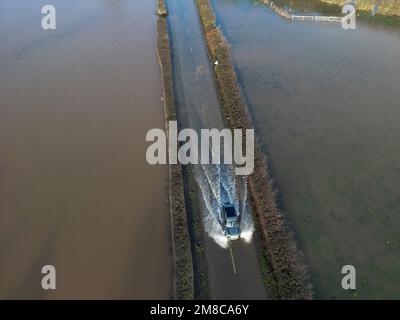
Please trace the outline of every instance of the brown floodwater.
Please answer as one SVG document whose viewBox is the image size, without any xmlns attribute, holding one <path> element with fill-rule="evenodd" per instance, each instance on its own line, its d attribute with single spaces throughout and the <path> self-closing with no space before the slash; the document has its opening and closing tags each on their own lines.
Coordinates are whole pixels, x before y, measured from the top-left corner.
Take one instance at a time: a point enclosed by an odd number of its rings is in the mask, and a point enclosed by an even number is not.
<svg viewBox="0 0 400 320">
<path fill-rule="evenodd" d="M 169 298 L 171 283 L 171 261 L 169 243 L 169 218 L 166 200 L 166 167 L 151 167 L 145 161 L 145 135 L 150 128 L 162 128 L 164 124 L 160 75 L 155 52 L 156 32 L 155 1 L 141 0 L 130 1 L 100 0 L 78 1 L 46 1 L 57 9 L 57 30 L 44 32 L 41 28 L 41 10 L 43 0 L 1 0 L 0 7 L 0 298 Z M 41 289 L 41 267 L 47 264 L 55 265 L 57 273 L 57 289 L 50 292 Z"/>
<path fill-rule="evenodd" d="M 213 0 L 220 24 L 232 47 L 232 56 L 261 142 L 270 160 L 274 181 L 279 190 L 280 199 L 307 259 L 317 298 L 332 299 L 367 299 L 400 298 L 400 107 L 399 81 L 400 77 L 400 29 L 389 29 L 357 19 L 357 30 L 343 30 L 339 24 L 293 23 L 277 15 L 266 6 L 250 0 Z M 354 265 L 357 271 L 357 290 L 344 291 L 341 286 L 343 265 Z M 329 14 L 340 15 L 340 11 Z"/>
</svg>

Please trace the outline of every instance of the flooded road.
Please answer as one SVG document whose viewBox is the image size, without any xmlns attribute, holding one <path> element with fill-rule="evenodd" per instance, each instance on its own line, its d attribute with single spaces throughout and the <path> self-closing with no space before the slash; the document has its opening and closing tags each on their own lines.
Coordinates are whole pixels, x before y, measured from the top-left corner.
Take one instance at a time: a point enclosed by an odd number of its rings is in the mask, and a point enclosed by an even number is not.
<svg viewBox="0 0 400 320">
<path fill-rule="evenodd" d="M 228 167 L 213 165 L 192 165 L 192 171 L 201 191 L 199 202 L 203 215 L 205 235 L 205 251 L 208 267 L 208 277 L 212 299 L 265 299 L 266 295 L 261 274 L 255 240 L 246 242 L 242 239 L 230 244 L 224 234 L 219 219 L 222 205 L 225 200 L 235 204 L 237 210 L 241 211 L 242 222 L 252 215 L 248 210 L 239 210 L 245 201 L 246 189 L 245 185 L 235 181 L 234 172 Z M 175 91 L 178 107 L 178 117 L 182 128 L 191 128 L 197 131 L 201 129 L 221 129 L 225 127 L 222 117 L 214 82 L 212 66 L 209 61 L 206 47 L 195 2 L 184 0 L 167 0 L 169 14 L 168 18 L 171 34 Z M 233 253 L 232 257 L 230 252 L 229 244 Z M 242 224 L 242 230 L 247 228 Z"/>
<path fill-rule="evenodd" d="M 271 161 L 272 175 L 279 190 L 283 208 L 287 213 L 310 266 L 312 279 L 318 298 L 400 298 L 400 126 L 399 90 L 400 68 L 400 33 L 358 21 L 357 30 L 344 30 L 337 24 L 294 23 L 277 16 L 268 8 L 254 1 L 217 0 L 213 2 L 221 26 L 232 48 L 232 55 L 263 146 Z M 342 265 L 355 265 L 357 272 L 357 291 L 345 291 L 341 289 Z"/>
<path fill-rule="evenodd" d="M 145 135 L 150 128 L 164 128 L 161 81 L 156 55 L 155 1 L 142 0 L 128 1 L 99 0 L 77 1 L 46 1 L 57 9 L 57 29 L 53 31 L 42 31 L 41 26 L 43 0 L 1 0 L 0 5 L 0 282 L 0 298 L 170 298 L 171 268 L 168 207 L 166 203 L 167 179 L 167 167 L 148 166 L 145 159 Z M 50 292 L 41 289 L 41 267 L 47 264 L 55 265 L 57 273 L 57 289 Z"/>
</svg>

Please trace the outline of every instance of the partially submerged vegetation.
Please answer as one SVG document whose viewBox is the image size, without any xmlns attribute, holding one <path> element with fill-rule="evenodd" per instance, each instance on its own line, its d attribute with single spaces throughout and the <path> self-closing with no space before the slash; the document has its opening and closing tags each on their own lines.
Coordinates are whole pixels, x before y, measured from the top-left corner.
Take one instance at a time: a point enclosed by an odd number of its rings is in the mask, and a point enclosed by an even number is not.
<svg viewBox="0 0 400 320">
<path fill-rule="evenodd" d="M 376 14 L 372 16 L 370 12 L 366 11 L 358 10 L 357 13 L 357 17 L 361 19 L 360 20 L 372 25 L 382 25 L 388 28 L 398 28 L 400 25 L 400 15 L 390 15 Z"/>
<path fill-rule="evenodd" d="M 169 206 L 171 222 L 172 245 L 174 269 L 173 290 L 175 299 L 193 299 L 194 293 L 193 267 L 191 251 L 191 245 L 189 236 L 183 184 L 183 179 L 182 168 L 180 164 L 169 165 Z M 161 70 L 164 98 L 164 109 L 167 129 L 168 131 L 168 121 L 176 120 L 176 112 L 173 87 L 171 53 L 168 32 L 167 20 L 162 15 L 158 18 L 157 25 L 157 53 Z M 162 2 L 164 5 L 164 0 L 159 0 L 158 3 Z"/>
<path fill-rule="evenodd" d="M 263 275 L 267 285 L 269 296 L 276 299 L 312 299 L 312 292 L 303 258 L 296 246 L 294 238 L 277 206 L 272 182 L 269 175 L 267 162 L 261 149 L 256 143 L 255 150 L 255 168 L 253 173 L 249 178 L 249 189 L 253 211 L 257 222 L 257 226 L 262 239 L 262 250 L 260 258 Z M 216 19 L 211 6 L 209 0 L 196 0 L 209 52 L 210 60 L 219 62 L 215 67 L 216 82 L 225 120 L 230 128 L 252 128 L 252 123 L 239 87 L 236 73 L 231 63 L 229 48 L 220 29 L 216 26 Z"/>
<path fill-rule="evenodd" d="M 400 16 L 400 1 L 396 0 L 380 0 L 382 1 L 374 0 L 357 0 L 356 3 L 357 10 L 367 11 L 371 12 L 373 10 L 378 14 L 388 16 L 393 15 Z M 342 6 L 350 1 L 347 0 L 319 0 L 329 4 L 333 4 Z"/>
<path fill-rule="evenodd" d="M 157 0 L 157 14 L 162 17 L 164 17 L 168 15 L 164 0 Z"/>
</svg>

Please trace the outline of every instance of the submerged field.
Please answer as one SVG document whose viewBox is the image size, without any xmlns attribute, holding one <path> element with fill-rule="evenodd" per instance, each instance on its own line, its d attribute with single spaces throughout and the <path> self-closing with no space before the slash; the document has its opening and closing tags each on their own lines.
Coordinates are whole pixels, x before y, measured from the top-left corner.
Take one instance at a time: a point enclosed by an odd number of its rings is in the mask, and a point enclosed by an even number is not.
<svg viewBox="0 0 400 320">
<path fill-rule="evenodd" d="M 0 298 L 63 299 L 126 299 L 141 298 L 168 299 L 171 291 L 171 266 L 169 216 L 166 203 L 167 167 L 150 167 L 145 158 L 147 144 L 144 137 L 150 128 L 163 128 L 162 91 L 156 52 L 156 30 L 155 1 L 144 0 L 128 1 L 74 1 L 54 0 L 50 2 L 57 8 L 57 30 L 43 31 L 41 25 L 43 0 L 22 1 L 1 0 L 0 8 Z M 42 265 L 53 264 L 57 271 L 57 290 L 45 291 L 40 286 Z"/>
<path fill-rule="evenodd" d="M 311 23 L 292 23 L 276 15 L 265 6 L 253 1 L 214 0 L 213 4 L 221 27 L 231 46 L 232 56 L 264 149 L 270 157 L 273 178 L 280 191 L 281 205 L 286 211 L 309 263 L 317 298 L 400 298 L 400 199 L 398 187 L 400 183 L 400 147 L 398 143 L 400 119 L 398 81 L 400 74 L 400 34 L 360 22 L 355 32 L 345 31 L 338 25 L 326 25 Z M 357 291 L 344 291 L 341 287 L 342 265 L 353 264 L 357 270 Z"/>
</svg>

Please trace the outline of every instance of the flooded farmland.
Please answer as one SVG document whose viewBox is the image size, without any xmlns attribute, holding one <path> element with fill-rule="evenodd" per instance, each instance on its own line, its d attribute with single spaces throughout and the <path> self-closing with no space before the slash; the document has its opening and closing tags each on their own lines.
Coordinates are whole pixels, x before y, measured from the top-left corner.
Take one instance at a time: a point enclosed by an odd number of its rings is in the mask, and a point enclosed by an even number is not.
<svg viewBox="0 0 400 320">
<path fill-rule="evenodd" d="M 170 298 L 171 268 L 169 229 L 169 215 L 166 203 L 167 174 L 166 167 L 152 167 L 146 163 L 145 154 L 146 148 L 145 135 L 150 128 L 164 128 L 160 74 L 156 56 L 155 2 L 146 0 L 124 1 L 102 0 L 74 1 L 46 1 L 57 8 L 57 30 L 43 32 L 41 25 L 43 0 L 2 0 L 0 4 L 0 279 L 0 298 L 112 298 Z M 41 287 L 41 267 L 48 264 L 54 265 L 57 271 L 57 290 L 45 292 Z"/>
<path fill-rule="evenodd" d="M 400 74 L 400 32 L 375 25 L 371 25 L 358 21 L 357 30 L 344 30 L 337 24 L 295 23 L 284 19 L 257 1 L 213 0 L 220 26 L 232 47 L 232 56 L 263 147 L 270 159 L 272 175 L 279 190 L 282 207 L 287 213 L 300 245 L 308 261 L 317 298 L 331 299 L 342 298 L 400 298 L 400 146 L 399 142 L 400 132 L 399 84 Z M 344 265 L 354 265 L 357 271 L 357 290 L 345 291 L 341 288 L 341 270 Z"/>
</svg>

